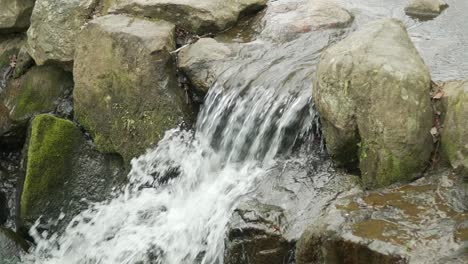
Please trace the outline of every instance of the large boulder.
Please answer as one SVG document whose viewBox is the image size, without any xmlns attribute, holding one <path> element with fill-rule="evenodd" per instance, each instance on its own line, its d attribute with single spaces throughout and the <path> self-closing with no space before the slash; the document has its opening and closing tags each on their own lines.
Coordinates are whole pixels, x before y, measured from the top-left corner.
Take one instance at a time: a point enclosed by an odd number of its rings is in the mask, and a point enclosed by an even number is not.
<svg viewBox="0 0 468 264">
<path fill-rule="evenodd" d="M 297 243 L 296 250 L 296 264 L 322 263 L 327 264 L 343 263 L 354 264 L 375 263 L 442 264 L 447 263 L 458 264 L 467 263 L 468 259 L 468 207 L 467 196 L 459 185 L 458 179 L 445 170 L 433 173 L 411 184 L 377 191 L 360 193 L 340 198 L 336 202 L 332 203 L 319 219 L 313 221 Z"/>
<path fill-rule="evenodd" d="M 73 60 L 77 34 L 85 23 L 91 16 L 99 0 L 71 0 L 67 1 L 57 0 L 37 0 L 32 13 L 31 21 L 31 25 L 27 33 L 28 37 L 28 49 L 30 54 L 38 65 L 42 65 L 48 63 L 54 63 L 59 64 L 70 70 Z"/>
<path fill-rule="evenodd" d="M 21 254 L 24 254 L 28 248 L 28 244 L 21 238 L 15 233 L 11 230 L 7 229 L 3 227 L 0 227 L 0 264 L 17 264 L 21 263 Z"/>
<path fill-rule="evenodd" d="M 220 65 L 221 62 L 226 59 L 234 53 L 233 49 L 227 45 L 219 42 L 211 38 L 202 38 L 195 43 L 181 50 L 178 55 L 178 66 L 186 75 L 188 77 L 196 92 L 202 95 L 206 94 L 216 80 L 222 69 Z"/>
<path fill-rule="evenodd" d="M 316 73 L 314 88 L 314 97 L 315 105 L 320 114 L 328 152 L 338 165 L 353 169 L 359 167 L 364 185 L 370 188 L 388 185 L 400 181 L 408 181 L 418 175 L 426 166 L 432 150 L 432 142 L 430 132 L 432 125 L 432 111 L 429 93 L 430 89 L 430 75 L 427 68 L 410 39 L 402 23 L 392 19 L 385 19 L 371 23 L 322 53 Z"/>
<path fill-rule="evenodd" d="M 122 155 L 126 161 L 143 153 L 148 148 L 157 143 L 163 136 L 167 129 L 176 128 L 183 120 L 188 121 L 191 115 L 185 97 L 183 89 L 179 88 L 176 79 L 176 72 L 173 58 L 169 52 L 175 49 L 174 35 L 175 31 L 175 25 L 162 21 L 156 22 L 119 15 L 108 15 L 91 21 L 80 35 L 77 46 L 74 70 L 75 87 L 74 92 L 75 117 L 93 137 L 100 151 L 110 153 L 116 152 Z"/>
<path fill-rule="evenodd" d="M 443 126 L 441 144 L 444 156 L 448 159 L 453 168 L 465 177 L 468 183 L 468 81 L 457 81 L 445 84 L 443 89 L 445 105 L 446 105 Z"/>
<path fill-rule="evenodd" d="M 418 18 L 432 18 L 438 16 L 444 9 L 448 7 L 448 6 L 444 1 L 440 0 L 410 0 L 408 4 L 405 8 L 405 13 L 410 16 Z"/>
<path fill-rule="evenodd" d="M 1 6 L 0 15 L 0 33 L 4 33 L 19 32 L 25 31 L 29 27 L 30 21 L 30 17 L 34 6 L 35 0 L 0 0 L 0 8 Z"/>
<path fill-rule="evenodd" d="M 193 33 L 202 34 L 221 31 L 235 24 L 240 16 L 247 13 L 257 11 L 266 5 L 267 0 L 239 0 L 235 1 L 215 0 L 112 0 L 114 1 L 109 10 L 110 13 L 127 13 L 169 21 Z"/>
<path fill-rule="evenodd" d="M 122 183 L 125 177 L 121 158 L 113 155 L 104 155 L 96 151 L 91 143 L 86 140 L 80 129 L 70 121 L 58 118 L 48 114 L 42 114 L 35 117 L 32 121 L 27 141 L 23 163 L 25 174 L 23 187 L 21 192 L 19 221 L 22 228 L 28 229 L 37 220 L 42 216 L 39 228 L 51 231 L 61 231 L 72 218 L 76 214 L 88 206 L 88 202 L 95 202 L 104 200 L 111 193 L 112 189 Z"/>
</svg>

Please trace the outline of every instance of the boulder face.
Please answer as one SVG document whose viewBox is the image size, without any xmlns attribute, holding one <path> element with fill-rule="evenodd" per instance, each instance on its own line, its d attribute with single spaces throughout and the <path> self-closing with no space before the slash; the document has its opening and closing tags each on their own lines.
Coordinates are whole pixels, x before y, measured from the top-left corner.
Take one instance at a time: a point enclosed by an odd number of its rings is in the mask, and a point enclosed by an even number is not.
<svg viewBox="0 0 468 264">
<path fill-rule="evenodd" d="M 230 27 L 236 23 L 240 15 L 256 11 L 262 8 L 266 5 L 267 0 L 238 0 L 234 1 L 216 0 L 114 0 L 113 4 L 110 6 L 109 13 L 128 13 L 136 15 L 166 20 L 171 22 L 191 32 L 198 34 L 213 33 L 221 31 Z"/>
<path fill-rule="evenodd" d="M 410 16 L 420 18 L 432 18 L 438 16 L 444 9 L 448 7 L 446 3 L 441 0 L 410 0 L 408 4 L 405 8 L 405 13 Z"/>
<path fill-rule="evenodd" d="M 303 234 L 296 247 L 296 264 L 322 263 L 326 264 L 339 263 L 359 264 L 370 263 L 422 263 L 441 264 L 445 263 L 462 264 L 468 260 L 467 250 L 468 242 L 468 204 L 466 194 L 460 186 L 459 180 L 447 170 L 434 172 L 419 180 L 410 184 L 384 190 L 360 193 L 340 198 L 331 205 L 318 220 L 314 221 Z"/>
<path fill-rule="evenodd" d="M 30 17 L 34 6 L 35 0 L 0 0 L 0 8 L 1 6 L 0 15 L 0 33 L 5 33 L 20 32 L 24 31 L 29 27 L 30 23 Z"/>
<path fill-rule="evenodd" d="M 411 179 L 424 169 L 429 159 L 432 148 L 430 132 L 432 124 L 432 111 L 429 94 L 430 86 L 430 76 L 428 70 L 409 37 L 402 22 L 391 19 L 385 19 L 371 23 L 322 53 L 316 73 L 314 88 L 314 97 L 315 105 L 320 114 L 328 152 L 338 165 L 353 169 L 359 167 L 364 185 L 369 188 L 373 188 Z"/>
<path fill-rule="evenodd" d="M 218 63 L 224 60 L 233 54 L 233 50 L 225 44 L 218 42 L 214 39 L 210 38 L 202 38 L 195 43 L 181 50 L 178 55 L 178 66 L 185 74 L 188 77 L 196 92 L 202 95 L 206 94 L 216 80 L 217 76 L 221 73 Z"/>
<path fill-rule="evenodd" d="M 121 158 L 114 156 L 104 155 L 96 151 L 92 145 L 84 139 L 83 135 L 79 128 L 70 121 L 45 114 L 36 116 L 32 121 L 25 149 L 24 167 L 25 177 L 20 202 L 20 223 L 21 227 L 29 229 L 34 222 L 42 215 L 40 227 L 52 231 L 61 230 L 71 219 L 77 213 L 88 205 L 84 200 L 92 202 L 103 201 L 110 193 L 112 188 L 123 182 L 125 178 Z M 61 212 L 65 215 L 64 219 L 59 219 Z M 63 221 L 59 223 L 53 222 L 58 219 Z"/>
<path fill-rule="evenodd" d="M 28 51 L 38 65 L 53 63 L 61 65 L 69 70 L 73 61 L 76 41 L 76 37 L 82 27 L 91 16 L 99 0 L 71 0 L 67 1 L 55 0 L 37 0 L 32 13 L 31 22 L 31 26 L 27 32 L 28 38 Z"/>
<path fill-rule="evenodd" d="M 20 263 L 20 259 L 21 255 L 25 253 L 28 247 L 27 242 L 21 239 L 18 235 L 12 231 L 3 227 L 0 227 L 0 259 L 2 264 L 9 264 Z"/>
<path fill-rule="evenodd" d="M 464 175 L 467 183 L 468 181 L 468 81 L 463 81 L 459 82 L 450 82 L 445 85 L 443 90 L 446 96 L 446 111 L 443 125 L 441 146 L 444 155 L 448 160 L 453 168 L 462 175 Z"/>
<path fill-rule="evenodd" d="M 174 128 L 183 121 L 189 121 L 191 117 L 189 107 L 184 96 L 184 91 L 178 87 L 173 59 L 169 52 L 175 49 L 174 34 L 175 25 L 161 21 L 155 22 L 119 15 L 108 15 L 91 21 L 81 34 L 78 40 L 74 70 L 75 87 L 74 94 L 75 117 L 91 134 L 100 151 L 108 153 L 120 153 L 128 163 L 134 157 L 143 154 L 145 150 L 158 142 L 163 136 L 166 130 Z"/>
</svg>

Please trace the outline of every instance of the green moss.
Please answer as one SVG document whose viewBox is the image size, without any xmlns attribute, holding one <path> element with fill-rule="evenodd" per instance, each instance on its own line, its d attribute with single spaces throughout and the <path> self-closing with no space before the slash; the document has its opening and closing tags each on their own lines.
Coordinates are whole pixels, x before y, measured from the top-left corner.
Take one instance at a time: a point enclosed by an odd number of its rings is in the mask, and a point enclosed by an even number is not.
<svg viewBox="0 0 468 264">
<path fill-rule="evenodd" d="M 62 188 L 66 177 L 70 170 L 74 150 L 80 145 L 81 133 L 79 129 L 70 121 L 58 118 L 51 115 L 44 114 L 36 116 L 32 122 L 29 142 L 27 150 L 27 158 L 26 173 L 23 190 L 21 197 L 21 218 L 24 220 L 35 214 L 32 212 L 40 212 L 42 208 L 37 208 L 46 198 L 50 193 L 53 193 Z"/>
</svg>

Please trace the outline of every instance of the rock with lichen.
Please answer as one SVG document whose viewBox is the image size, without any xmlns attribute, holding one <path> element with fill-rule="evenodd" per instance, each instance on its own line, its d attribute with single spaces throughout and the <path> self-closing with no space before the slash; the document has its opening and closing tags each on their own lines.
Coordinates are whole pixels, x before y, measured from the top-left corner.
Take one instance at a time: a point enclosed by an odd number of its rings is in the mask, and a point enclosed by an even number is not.
<svg viewBox="0 0 468 264">
<path fill-rule="evenodd" d="M 191 110 L 189 106 L 183 89 L 178 87 L 174 60 L 170 52 L 175 50 L 175 25 L 162 21 L 153 21 L 120 15 L 107 15 L 89 22 L 88 26 L 82 31 L 78 39 L 74 70 L 74 78 L 75 82 L 74 95 L 75 117 L 92 136 L 99 150 L 108 153 L 120 153 L 128 163 L 133 158 L 144 153 L 146 149 L 156 144 L 163 137 L 166 130 L 174 128 L 185 121 L 191 121 Z"/>
<path fill-rule="evenodd" d="M 391 19 L 383 19 L 371 23 L 323 52 L 317 68 L 314 89 L 314 97 L 315 105 L 320 114 L 327 150 L 336 163 L 351 170 L 359 168 L 365 188 L 374 188 L 411 180 L 420 175 L 428 163 L 432 149 L 432 142 L 430 132 L 432 125 L 432 111 L 429 93 L 430 89 L 430 73 L 410 39 L 402 22 Z"/>
<path fill-rule="evenodd" d="M 30 23 L 30 17 L 34 6 L 35 0 L 0 0 L 0 33 L 5 33 L 20 32 L 24 31 L 29 27 Z"/>
<path fill-rule="evenodd" d="M 125 178 L 122 161 L 120 157 L 113 155 L 104 155 L 95 150 L 94 146 L 85 139 L 79 127 L 70 121 L 47 114 L 42 114 L 35 117 L 31 122 L 26 145 L 23 163 L 25 174 L 20 200 L 20 209 L 19 222 L 22 228 L 29 229 L 40 217 L 41 219 L 37 228 L 51 232 L 60 231 L 66 226 L 73 216 L 88 206 L 90 202 L 101 201 L 107 197 L 114 187 L 122 183 Z"/>
</svg>

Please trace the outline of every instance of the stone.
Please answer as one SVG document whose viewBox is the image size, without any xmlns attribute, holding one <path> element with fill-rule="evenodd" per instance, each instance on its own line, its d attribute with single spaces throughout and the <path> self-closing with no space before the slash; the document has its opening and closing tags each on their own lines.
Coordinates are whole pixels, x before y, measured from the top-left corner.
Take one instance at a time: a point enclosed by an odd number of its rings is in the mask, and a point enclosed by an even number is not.
<svg viewBox="0 0 468 264">
<path fill-rule="evenodd" d="M 27 141 L 23 163 L 25 173 L 23 186 L 20 197 L 20 213 L 19 220 L 22 230 L 27 230 L 40 218 L 39 230 L 46 230 L 50 233 L 62 231 L 72 218 L 82 210 L 88 207 L 90 202 L 98 202 L 108 198 L 113 188 L 120 186 L 125 180 L 122 158 L 114 155 L 105 155 L 97 152 L 92 144 L 86 140 L 79 127 L 70 121 L 47 114 L 36 115 L 32 121 Z"/>
<path fill-rule="evenodd" d="M 424 178 L 410 184 L 374 191 L 342 196 L 325 210 L 320 218 L 311 223 L 298 242 L 296 248 L 296 264 L 322 263 L 326 264 L 337 263 L 359 264 L 364 263 L 435 263 L 439 264 L 448 263 L 459 264 L 466 263 L 468 257 L 466 253 L 468 249 L 468 216 L 466 194 L 460 189 L 458 179 L 447 170 L 433 171 Z"/>
<path fill-rule="evenodd" d="M 234 25 L 240 16 L 257 11 L 266 6 L 267 0 L 240 0 L 236 1 L 214 0 L 118 0 L 114 0 L 109 9 L 109 13 L 127 13 L 135 15 L 165 20 L 173 23 L 189 31 L 200 35 L 222 31 Z"/>
<path fill-rule="evenodd" d="M 409 37 L 403 24 L 399 21 L 392 19 L 385 19 L 372 22 L 322 53 L 317 69 L 313 92 L 315 105 L 320 115 L 327 150 L 338 166 L 353 170 L 359 168 L 364 186 L 368 188 L 382 187 L 397 182 L 409 181 L 420 175 L 428 163 L 433 146 L 430 133 L 432 125 L 432 109 L 430 99 L 430 75 L 428 70 Z"/>
<path fill-rule="evenodd" d="M 25 39 L 24 35 L 20 34 L 12 34 L 14 35 L 0 36 L 0 92 L 5 88 L 7 84 L 9 79 L 13 76 L 14 69 L 11 65 L 11 61 L 13 57 L 17 56 L 21 48 L 25 43 Z"/>
<path fill-rule="evenodd" d="M 178 55 L 178 66 L 188 78 L 193 86 L 196 92 L 202 95 L 206 94 L 216 80 L 217 77 L 220 73 L 221 68 L 218 64 L 233 54 L 233 50 L 228 45 L 218 42 L 214 39 L 210 38 L 203 38 L 181 50 Z"/>
<path fill-rule="evenodd" d="M 24 74 L 29 69 L 34 65 L 34 61 L 30 55 L 29 54 L 26 47 L 24 46 L 20 48 L 20 49 L 17 56 L 16 66 L 12 77 L 14 78 L 18 78 Z"/>
<path fill-rule="evenodd" d="M 98 0 L 72 0 L 68 1 L 54 0 L 37 0 L 33 12 L 31 19 L 31 26 L 27 32 L 28 40 L 28 50 L 37 65 L 41 65 L 53 63 L 62 66 L 68 70 L 71 70 L 73 61 L 77 35 L 88 19 L 90 19 L 97 4 Z"/>
<path fill-rule="evenodd" d="M 447 83 L 443 86 L 444 98 L 441 99 L 446 102 L 445 114 L 443 124 L 441 144 L 442 151 L 444 155 L 448 160 L 453 168 L 462 175 L 464 175 L 466 182 L 468 182 L 468 81 L 455 81 Z"/>
<path fill-rule="evenodd" d="M 19 264 L 21 259 L 21 254 L 25 253 L 28 249 L 28 245 L 26 241 L 19 237 L 16 233 L 11 230 L 7 229 L 3 227 L 0 227 L 0 263 L 5 264 Z"/>
<path fill-rule="evenodd" d="M 133 158 L 144 153 L 146 149 L 157 144 L 164 135 L 165 131 L 176 127 L 183 122 L 190 122 L 192 115 L 184 94 L 184 90 L 178 87 L 174 60 L 169 52 L 175 49 L 174 35 L 175 25 L 162 21 L 157 22 L 120 15 L 108 15 L 89 22 L 88 26 L 83 30 L 78 39 L 74 70 L 74 78 L 75 82 L 74 95 L 75 117 L 92 136 L 99 150 L 106 153 L 119 153 L 127 163 Z"/>
<path fill-rule="evenodd" d="M 322 31 L 332 29 L 338 29 L 347 27 L 354 21 L 354 15 L 333 1 L 300 0 L 291 3 L 278 1 L 270 4 L 263 19 L 265 25 L 261 34 L 264 37 L 272 40 L 279 41 L 290 40 L 296 38 L 301 34 L 313 31 Z"/>
<path fill-rule="evenodd" d="M 21 134 L 20 137 L 24 138 L 27 125 L 30 118 L 35 115 L 41 113 L 51 113 L 55 111 L 59 101 L 67 92 L 72 90 L 73 86 L 73 80 L 71 74 L 55 66 L 35 66 L 19 79 L 11 80 L 5 90 L 0 95 L 0 108 L 5 109 L 1 112 L 4 117 L 0 119 L 0 136 L 7 134 Z"/>
<path fill-rule="evenodd" d="M 408 4 L 405 8 L 405 13 L 410 16 L 418 18 L 433 18 L 439 15 L 442 11 L 448 7 L 448 6 L 444 1 L 440 0 L 410 0 Z"/>
<path fill-rule="evenodd" d="M 35 0 L 0 0 L 0 7 L 2 7 L 0 11 L 0 33 L 6 33 L 21 32 L 26 31 L 30 24 L 30 17 L 34 6 Z"/>
</svg>

